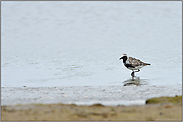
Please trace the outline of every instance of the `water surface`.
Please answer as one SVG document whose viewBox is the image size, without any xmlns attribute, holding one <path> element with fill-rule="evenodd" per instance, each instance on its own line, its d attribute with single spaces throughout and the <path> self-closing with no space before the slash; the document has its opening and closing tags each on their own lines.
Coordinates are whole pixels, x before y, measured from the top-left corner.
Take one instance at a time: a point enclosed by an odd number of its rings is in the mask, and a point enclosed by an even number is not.
<svg viewBox="0 0 183 122">
<path fill-rule="evenodd" d="M 182 44 L 182 14 L 181 1 L 173 2 L 168 1 L 158 2 L 142 2 L 138 1 L 134 2 L 118 1 L 83 1 L 35 2 L 15 2 L 3 1 L 1 9 L 2 13 L 1 19 L 2 23 L 2 34 L 1 38 L 2 56 L 1 65 L 2 87 L 20 87 L 24 86 L 33 87 L 85 86 L 105 86 L 124 85 L 122 86 L 137 85 L 160 86 L 181 84 L 182 79 L 181 76 L 182 72 L 181 68 L 182 50 L 181 46 Z M 138 81 L 134 83 L 130 75 L 131 71 L 125 68 L 119 58 L 124 53 L 148 63 L 151 63 L 151 66 L 144 67 L 140 72 L 135 74 L 138 76 Z"/>
</svg>

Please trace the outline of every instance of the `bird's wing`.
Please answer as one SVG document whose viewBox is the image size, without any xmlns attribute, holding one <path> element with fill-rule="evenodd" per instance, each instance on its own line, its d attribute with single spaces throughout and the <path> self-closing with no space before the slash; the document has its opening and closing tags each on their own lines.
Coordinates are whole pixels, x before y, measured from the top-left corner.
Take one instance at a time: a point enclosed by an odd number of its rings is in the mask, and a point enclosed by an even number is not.
<svg viewBox="0 0 183 122">
<path fill-rule="evenodd" d="M 129 56 L 128 63 L 135 67 L 138 66 L 145 65 L 145 63 L 144 63 L 138 59 L 137 59 L 130 57 Z"/>
</svg>

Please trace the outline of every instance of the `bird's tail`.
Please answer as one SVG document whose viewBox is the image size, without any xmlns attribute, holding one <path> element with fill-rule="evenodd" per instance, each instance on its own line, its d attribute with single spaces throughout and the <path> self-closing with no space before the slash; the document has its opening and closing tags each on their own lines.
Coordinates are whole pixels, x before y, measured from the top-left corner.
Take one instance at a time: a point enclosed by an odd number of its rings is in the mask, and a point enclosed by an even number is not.
<svg viewBox="0 0 183 122">
<path fill-rule="evenodd" d="M 152 64 L 146 63 L 144 64 L 146 65 L 150 65 Z"/>
</svg>

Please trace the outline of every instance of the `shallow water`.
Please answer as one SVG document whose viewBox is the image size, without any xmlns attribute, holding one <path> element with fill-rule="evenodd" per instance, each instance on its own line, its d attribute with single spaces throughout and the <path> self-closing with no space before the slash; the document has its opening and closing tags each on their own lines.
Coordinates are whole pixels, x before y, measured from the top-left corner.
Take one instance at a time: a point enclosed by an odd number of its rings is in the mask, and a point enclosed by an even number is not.
<svg viewBox="0 0 183 122">
<path fill-rule="evenodd" d="M 92 1 L 79 1 L 75 2 L 71 1 L 67 2 L 62 1 L 58 2 L 14 2 L 2 1 L 2 35 L 1 39 L 2 49 L 2 58 L 1 62 L 2 76 L 2 87 L 20 87 L 24 86 L 31 87 L 50 87 L 73 86 L 112 86 L 116 85 L 121 86 L 137 85 L 158 86 L 173 85 L 182 84 L 182 72 L 181 68 L 182 50 L 181 46 L 182 34 L 181 1 L 173 2 L 148 2 L 102 1 L 98 2 Z M 130 75 L 131 71 L 125 68 L 119 58 L 124 53 L 151 64 L 151 66 L 144 67 L 137 75 L 136 82 L 132 80 Z"/>
</svg>

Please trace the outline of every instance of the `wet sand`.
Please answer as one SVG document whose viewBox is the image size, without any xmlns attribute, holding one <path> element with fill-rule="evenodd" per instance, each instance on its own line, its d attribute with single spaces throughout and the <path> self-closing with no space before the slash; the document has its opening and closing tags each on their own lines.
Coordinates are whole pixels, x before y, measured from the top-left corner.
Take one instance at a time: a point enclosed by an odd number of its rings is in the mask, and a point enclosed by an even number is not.
<svg viewBox="0 0 183 122">
<path fill-rule="evenodd" d="M 178 121 L 182 120 L 182 116 L 181 112 L 182 108 L 182 97 L 174 97 L 177 98 L 175 102 L 171 102 L 172 100 L 167 101 L 166 98 L 161 99 L 157 104 L 152 104 L 136 106 L 104 106 L 100 104 L 96 104 L 89 106 L 78 106 L 73 104 L 67 105 L 69 104 L 31 104 L 23 105 L 5 106 L 1 106 L 2 114 L 1 116 L 3 121 L 16 121 L 14 120 L 21 121 L 19 120 L 28 121 L 28 120 L 35 121 L 33 120 L 40 121 L 64 121 L 71 120 L 69 121 L 90 120 L 103 120 L 103 121 L 107 120 L 118 121 L 129 120 L 134 121 L 132 120 L 145 121 Z M 163 100 L 163 103 L 159 102 Z"/>
<path fill-rule="evenodd" d="M 180 85 L 176 85 L 172 86 L 171 85 L 163 86 L 147 86 L 143 85 L 137 86 L 134 85 L 130 86 L 82 86 L 60 87 L 2 87 L 1 91 L 2 95 L 1 102 L 2 105 L 6 105 L 27 104 L 55 104 L 60 103 L 69 104 L 86 105 L 90 105 L 98 103 L 105 105 L 114 105 L 112 106 L 121 105 L 144 105 L 146 100 L 151 98 L 165 96 L 169 96 L 182 95 L 182 88 L 181 83 Z"/>
</svg>

